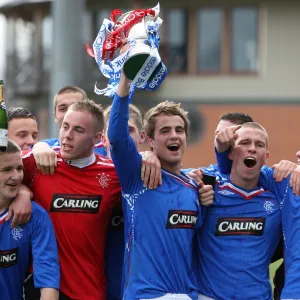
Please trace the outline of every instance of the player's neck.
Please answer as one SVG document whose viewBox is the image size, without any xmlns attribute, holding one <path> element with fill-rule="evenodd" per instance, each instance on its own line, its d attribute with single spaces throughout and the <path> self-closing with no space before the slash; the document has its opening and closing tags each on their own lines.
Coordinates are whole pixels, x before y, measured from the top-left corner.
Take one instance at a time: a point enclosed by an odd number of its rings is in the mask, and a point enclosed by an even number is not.
<svg viewBox="0 0 300 300">
<path fill-rule="evenodd" d="M 256 188 L 258 187 L 258 183 L 259 175 L 258 176 L 254 178 L 248 179 L 240 178 L 242 177 L 237 175 L 239 174 L 235 173 L 231 173 L 230 177 L 230 181 L 234 184 L 239 187 L 247 190 L 251 190 Z"/>
<path fill-rule="evenodd" d="M 181 162 L 177 163 L 169 163 L 165 161 L 161 161 L 163 160 L 159 161 L 161 162 L 161 167 L 165 170 L 173 173 L 179 176 L 181 176 Z"/>
<path fill-rule="evenodd" d="M 0 198 L 0 214 L 1 214 L 7 210 L 13 200 L 14 199 L 3 199 L 1 196 Z"/>
<path fill-rule="evenodd" d="M 88 166 L 94 163 L 96 159 L 96 157 L 94 153 L 93 152 L 90 156 L 83 158 L 76 159 L 70 160 L 65 160 L 67 164 L 71 165 L 78 168 L 83 168 Z"/>
</svg>

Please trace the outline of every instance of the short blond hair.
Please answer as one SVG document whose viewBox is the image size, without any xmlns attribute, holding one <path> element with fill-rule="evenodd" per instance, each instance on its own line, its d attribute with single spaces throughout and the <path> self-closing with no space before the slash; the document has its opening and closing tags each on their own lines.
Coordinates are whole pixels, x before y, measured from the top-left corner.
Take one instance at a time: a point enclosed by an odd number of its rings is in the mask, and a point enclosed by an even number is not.
<svg viewBox="0 0 300 300">
<path fill-rule="evenodd" d="M 265 128 L 260 124 L 256 122 L 247 122 L 243 124 L 242 123 L 241 128 L 252 128 L 260 130 L 265 133 L 266 137 L 266 147 L 268 148 L 269 139 L 268 134 Z"/>
<path fill-rule="evenodd" d="M 181 108 L 181 103 L 175 103 L 171 101 L 165 101 L 160 103 L 146 112 L 144 119 L 144 128 L 147 135 L 149 137 L 153 139 L 156 125 L 157 117 L 161 115 L 172 116 L 177 116 L 181 117 L 184 122 L 184 127 L 186 135 L 188 135 L 188 131 L 190 122 L 188 116 L 188 112 Z"/>
<path fill-rule="evenodd" d="M 95 120 L 96 122 L 96 129 L 98 132 L 103 131 L 104 123 L 103 107 L 99 104 L 96 104 L 93 100 L 87 99 L 84 100 L 79 102 L 74 103 L 70 106 L 68 110 L 78 111 L 82 112 L 86 112 L 90 113 Z"/>
</svg>

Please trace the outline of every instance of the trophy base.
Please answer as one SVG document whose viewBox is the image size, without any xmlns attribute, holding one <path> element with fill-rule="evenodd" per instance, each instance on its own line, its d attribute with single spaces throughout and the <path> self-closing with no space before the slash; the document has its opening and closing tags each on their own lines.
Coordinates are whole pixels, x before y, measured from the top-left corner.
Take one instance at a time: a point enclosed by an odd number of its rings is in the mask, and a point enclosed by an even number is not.
<svg viewBox="0 0 300 300">
<path fill-rule="evenodd" d="M 125 63 L 123 67 L 124 74 L 125 74 L 128 79 L 133 80 L 140 70 L 149 56 L 149 54 L 143 53 L 141 54 L 137 54 L 130 57 Z M 159 64 L 155 69 L 155 70 L 150 77 L 149 80 L 150 82 L 154 77 L 154 76 L 160 67 L 161 69 L 161 64 Z"/>
<path fill-rule="evenodd" d="M 149 54 L 145 54 L 147 53 L 143 54 L 137 54 L 128 58 L 123 67 L 124 74 L 125 74 L 128 79 L 133 80 L 149 56 Z"/>
</svg>

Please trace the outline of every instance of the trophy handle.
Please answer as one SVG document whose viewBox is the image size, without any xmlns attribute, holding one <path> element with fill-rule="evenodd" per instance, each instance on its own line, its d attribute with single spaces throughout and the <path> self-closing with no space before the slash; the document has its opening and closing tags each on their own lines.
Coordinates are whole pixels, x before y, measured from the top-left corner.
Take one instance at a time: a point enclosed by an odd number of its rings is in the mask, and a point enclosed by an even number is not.
<svg viewBox="0 0 300 300">
<path fill-rule="evenodd" d="M 110 16 L 110 20 L 115 23 L 116 23 L 117 17 L 117 16 L 121 16 L 123 14 L 121 10 L 117 9 L 115 9 L 111 12 Z"/>
</svg>

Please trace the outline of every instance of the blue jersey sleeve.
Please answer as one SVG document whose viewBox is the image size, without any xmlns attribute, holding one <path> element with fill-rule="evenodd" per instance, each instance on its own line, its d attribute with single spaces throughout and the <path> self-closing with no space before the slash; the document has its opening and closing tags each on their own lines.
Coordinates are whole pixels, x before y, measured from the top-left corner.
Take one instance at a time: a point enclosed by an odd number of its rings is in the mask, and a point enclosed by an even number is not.
<svg viewBox="0 0 300 300">
<path fill-rule="evenodd" d="M 48 138 L 50 139 L 45 139 L 40 141 L 40 142 L 44 142 L 46 143 L 51 147 L 55 147 L 60 145 L 59 139 L 55 138 Z"/>
<path fill-rule="evenodd" d="M 289 183 L 290 177 L 284 179 L 280 182 L 275 182 L 272 168 L 264 167 L 261 172 L 259 181 L 262 186 L 269 189 L 276 195 L 281 207 L 282 221 L 282 225 L 284 241 L 285 276 L 285 285 L 281 295 L 281 299 L 298 299 L 300 294 L 299 276 L 300 272 L 300 242 L 299 244 L 300 236 L 300 197 L 294 195 Z"/>
<path fill-rule="evenodd" d="M 282 200 L 282 225 L 284 241 L 284 250 L 285 272 L 285 284 L 281 296 L 282 299 L 300 299 L 300 286 L 299 282 L 300 266 L 300 203 L 300 197 L 294 195 L 292 190 L 289 185 L 289 182 L 287 182 L 283 195 Z"/>
<path fill-rule="evenodd" d="M 32 231 L 31 244 L 33 260 L 34 279 L 34 283 L 36 288 L 52 288 L 59 289 L 60 285 L 60 274 L 58 254 L 57 246 L 54 229 L 48 213 L 45 210 L 38 206 L 33 202 L 33 206 L 32 225 Z"/>
<path fill-rule="evenodd" d="M 111 110 L 108 131 L 108 136 L 111 146 L 111 154 L 122 189 L 125 193 L 129 193 L 135 190 L 137 182 L 140 182 L 140 172 L 142 163 L 142 159 L 132 139 L 129 134 L 128 119 L 129 121 L 129 97 L 120 97 L 116 94 L 114 98 Z"/>
<path fill-rule="evenodd" d="M 228 156 L 231 150 L 232 149 L 229 149 L 226 151 L 220 153 L 215 149 L 216 156 L 218 167 L 218 168 L 222 174 L 229 174 L 231 171 L 232 164 L 232 160 L 229 159 Z"/>
</svg>

